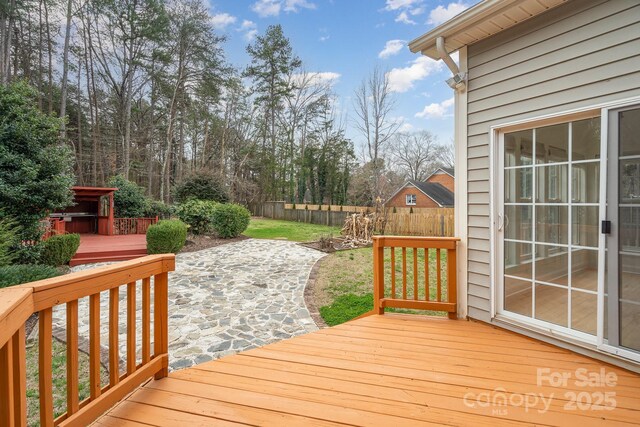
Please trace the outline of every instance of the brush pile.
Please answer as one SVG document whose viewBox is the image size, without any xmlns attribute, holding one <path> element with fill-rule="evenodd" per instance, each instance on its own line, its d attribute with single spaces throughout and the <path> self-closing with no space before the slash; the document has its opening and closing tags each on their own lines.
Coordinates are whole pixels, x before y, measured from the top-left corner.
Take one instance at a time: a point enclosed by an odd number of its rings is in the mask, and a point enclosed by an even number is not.
<svg viewBox="0 0 640 427">
<path fill-rule="evenodd" d="M 385 221 L 383 216 L 374 212 L 372 213 L 354 213 L 346 217 L 345 223 L 341 231 L 341 234 L 344 239 L 344 244 L 355 248 L 365 246 L 371 244 L 374 231 L 379 231 L 384 230 L 384 223 Z"/>
</svg>

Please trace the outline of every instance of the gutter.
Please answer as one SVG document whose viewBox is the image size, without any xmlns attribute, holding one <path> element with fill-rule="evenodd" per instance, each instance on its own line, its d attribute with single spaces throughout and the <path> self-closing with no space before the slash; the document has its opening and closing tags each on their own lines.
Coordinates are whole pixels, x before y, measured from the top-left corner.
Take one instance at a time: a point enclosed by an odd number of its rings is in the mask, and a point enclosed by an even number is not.
<svg viewBox="0 0 640 427">
<path fill-rule="evenodd" d="M 453 75 L 452 77 L 446 80 L 446 82 L 450 87 L 456 91 L 464 92 L 466 90 L 467 72 L 460 72 L 459 68 L 447 51 L 445 47 L 445 38 L 439 35 L 436 40 L 436 47 L 441 59 L 442 59 L 451 71 Z"/>
</svg>

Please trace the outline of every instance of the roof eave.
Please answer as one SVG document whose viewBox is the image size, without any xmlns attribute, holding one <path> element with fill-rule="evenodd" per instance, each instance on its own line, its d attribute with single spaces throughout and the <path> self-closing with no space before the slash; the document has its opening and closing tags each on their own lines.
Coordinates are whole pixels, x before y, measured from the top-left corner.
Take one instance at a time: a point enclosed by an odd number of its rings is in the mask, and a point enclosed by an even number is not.
<svg viewBox="0 0 640 427">
<path fill-rule="evenodd" d="M 441 36 L 446 39 L 451 36 L 502 10 L 522 0 L 485 0 L 473 6 L 457 15 L 449 20 L 410 42 L 408 46 L 412 53 L 421 53 L 433 59 L 438 60 L 441 58 L 436 49 L 436 39 Z M 450 49 L 447 46 L 447 51 L 451 52 L 458 49 Z"/>
</svg>

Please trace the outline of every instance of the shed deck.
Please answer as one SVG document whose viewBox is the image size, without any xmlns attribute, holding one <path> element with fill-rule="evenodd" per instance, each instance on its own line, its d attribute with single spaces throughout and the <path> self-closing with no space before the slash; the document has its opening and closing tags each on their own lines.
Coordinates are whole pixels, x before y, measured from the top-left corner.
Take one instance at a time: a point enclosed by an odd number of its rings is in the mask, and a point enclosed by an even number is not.
<svg viewBox="0 0 640 427">
<path fill-rule="evenodd" d="M 640 423 L 640 375 L 487 324 L 430 317 L 385 314 L 372 316 L 171 373 L 167 378 L 149 381 L 99 419 L 96 425 L 126 425 L 189 426 L 242 424 L 253 425 L 443 425 L 573 425 L 578 426 L 629 425 Z M 594 379 L 607 379 L 611 384 L 580 384 L 582 377 L 587 375 Z M 560 376 L 568 378 L 564 384 L 550 384 L 549 378 Z"/>
<path fill-rule="evenodd" d="M 81 239 L 79 248 L 76 254 L 70 262 L 70 266 L 102 262 L 130 260 L 148 255 L 147 254 L 146 234 L 117 235 L 81 234 Z"/>
</svg>

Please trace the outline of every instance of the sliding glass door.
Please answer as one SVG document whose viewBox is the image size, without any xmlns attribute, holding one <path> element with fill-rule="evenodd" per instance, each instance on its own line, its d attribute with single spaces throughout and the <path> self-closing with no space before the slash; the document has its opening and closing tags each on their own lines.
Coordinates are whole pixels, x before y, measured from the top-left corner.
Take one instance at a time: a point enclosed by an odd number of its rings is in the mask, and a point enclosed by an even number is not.
<svg viewBox="0 0 640 427">
<path fill-rule="evenodd" d="M 600 184 L 600 116 L 504 133 L 500 137 L 498 166 L 502 174 L 498 199 L 498 235 L 500 258 L 500 289 L 498 313 L 542 328 L 559 331 L 595 344 L 597 329 Z"/>
<path fill-rule="evenodd" d="M 606 297 L 604 304 L 607 315 L 604 330 L 605 349 L 635 359 L 640 359 L 640 164 L 640 106 L 636 105 L 626 108 L 610 110 L 608 114 L 608 154 L 607 219 L 610 223 L 610 231 L 606 237 L 607 255 L 607 269 L 605 284 Z"/>
</svg>

